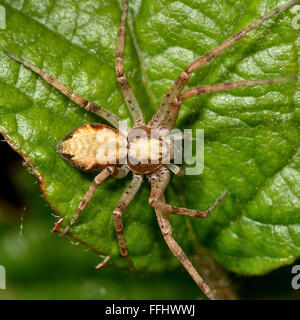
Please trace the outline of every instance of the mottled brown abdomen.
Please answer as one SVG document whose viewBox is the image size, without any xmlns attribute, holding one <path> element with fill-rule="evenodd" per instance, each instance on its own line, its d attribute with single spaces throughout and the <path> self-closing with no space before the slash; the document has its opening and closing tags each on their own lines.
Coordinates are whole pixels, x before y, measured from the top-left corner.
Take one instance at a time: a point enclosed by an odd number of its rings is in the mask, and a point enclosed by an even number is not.
<svg viewBox="0 0 300 320">
<path fill-rule="evenodd" d="M 127 151 L 127 147 L 126 138 L 119 133 L 119 131 L 111 127 L 101 124 L 86 124 L 77 128 L 70 133 L 61 141 L 57 147 L 58 153 L 73 166 L 83 171 L 91 172 L 100 171 L 109 165 L 117 165 L 120 161 L 120 157 L 126 157 Z"/>
</svg>

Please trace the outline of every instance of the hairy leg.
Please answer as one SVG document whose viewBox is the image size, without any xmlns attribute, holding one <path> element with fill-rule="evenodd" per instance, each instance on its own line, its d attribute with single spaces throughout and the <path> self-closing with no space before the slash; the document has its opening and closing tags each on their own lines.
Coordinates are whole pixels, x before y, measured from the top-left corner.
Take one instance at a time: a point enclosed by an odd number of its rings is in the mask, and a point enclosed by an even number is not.
<svg viewBox="0 0 300 320">
<path fill-rule="evenodd" d="M 132 271 L 133 271 L 133 264 L 129 256 L 128 251 L 126 240 L 124 235 L 123 224 L 121 218 L 123 214 L 134 197 L 140 188 L 143 180 L 143 175 L 134 175 L 132 180 L 123 194 L 116 207 L 113 212 L 114 218 L 114 225 L 116 232 L 119 244 L 120 250 L 122 255 L 127 261 Z"/>
<path fill-rule="evenodd" d="M 185 268 L 196 283 L 204 293 L 209 299 L 214 300 L 215 296 L 210 288 L 205 281 L 200 275 L 186 255 L 178 244 L 175 240 L 172 235 L 172 229 L 169 221 L 166 214 L 165 214 L 155 207 L 155 210 L 160 229 L 167 244 L 171 251 L 174 255 L 180 262 Z M 160 199 L 161 202 L 165 202 L 164 201 L 163 193 L 169 181 L 169 172 L 161 170 L 160 174 L 158 174 L 158 177 L 152 176 L 152 179 L 150 176 L 151 186 L 151 192 L 149 200 L 149 204 L 153 201 L 150 199 Z"/>
<path fill-rule="evenodd" d="M 289 82 L 297 80 L 297 77 L 289 77 L 285 78 L 272 79 L 254 80 L 248 80 L 236 82 L 218 83 L 219 84 L 206 85 L 190 88 L 185 90 L 176 97 L 167 111 L 165 117 L 162 122 L 162 125 L 166 126 L 168 129 L 172 129 L 176 122 L 181 105 L 182 101 L 183 101 L 201 94 L 207 94 L 219 92 L 232 90 L 239 87 L 244 87 L 269 84 Z"/>
<path fill-rule="evenodd" d="M 190 79 L 192 73 L 196 70 L 205 65 L 213 59 L 218 56 L 222 53 L 228 48 L 243 38 L 252 30 L 261 24 L 265 21 L 274 16 L 287 9 L 300 1 L 300 0 L 292 0 L 280 7 L 275 9 L 249 25 L 245 28 L 228 39 L 213 49 L 203 56 L 200 57 L 191 63 L 178 77 L 171 87 L 166 95 L 163 99 L 156 114 L 152 120 L 152 124 L 160 124 L 163 120 L 168 109 L 173 101 Z"/>
<path fill-rule="evenodd" d="M 94 178 L 94 180 L 88 190 L 84 196 L 81 200 L 75 213 L 69 223 L 61 233 L 60 235 L 62 236 L 66 234 L 75 223 L 79 217 L 81 213 L 86 207 L 91 199 L 96 190 L 98 186 L 110 176 L 114 173 L 115 168 L 113 167 L 108 167 L 104 169 Z"/>
<path fill-rule="evenodd" d="M 107 121 L 112 125 L 117 128 L 119 124 L 120 118 L 112 112 L 105 109 L 88 100 L 73 92 L 63 84 L 51 75 L 47 73 L 30 63 L 25 61 L 10 53 L 4 50 L 4 52 L 7 56 L 23 65 L 39 75 L 48 83 L 57 89 L 71 100 L 80 106 L 89 111 L 96 114 L 101 117 Z"/>
<path fill-rule="evenodd" d="M 119 84 L 127 106 L 136 124 L 144 124 L 143 115 L 137 100 L 130 86 L 127 78 L 124 72 L 124 58 L 123 60 L 125 44 L 126 26 L 126 22 L 128 7 L 128 0 L 125 0 L 122 12 L 121 23 L 118 31 L 117 38 L 116 60 L 115 62 L 117 81 L 118 79 Z"/>
</svg>

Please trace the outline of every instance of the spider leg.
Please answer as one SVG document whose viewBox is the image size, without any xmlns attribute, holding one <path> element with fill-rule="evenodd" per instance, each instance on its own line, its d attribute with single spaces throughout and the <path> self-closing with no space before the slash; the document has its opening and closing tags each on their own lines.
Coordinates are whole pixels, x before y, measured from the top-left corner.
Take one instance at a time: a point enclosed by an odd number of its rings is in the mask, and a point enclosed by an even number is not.
<svg viewBox="0 0 300 320">
<path fill-rule="evenodd" d="M 158 199 L 152 199 L 150 205 L 155 208 L 159 210 L 165 214 L 173 214 L 192 217 L 197 218 L 205 218 L 211 214 L 218 206 L 221 202 L 228 194 L 228 190 L 226 190 L 209 208 L 203 211 L 173 206 L 165 203 Z"/>
<path fill-rule="evenodd" d="M 128 7 L 128 0 L 125 0 L 123 5 L 121 21 L 118 32 L 117 36 L 117 40 L 116 57 L 115 64 L 117 80 L 119 84 L 127 106 L 136 124 L 144 124 L 143 115 L 137 100 L 130 86 L 127 78 L 124 72 L 124 60 L 123 58 L 124 54 L 125 42 L 126 26 L 126 22 Z"/>
<path fill-rule="evenodd" d="M 75 223 L 79 217 L 81 213 L 86 207 L 91 199 L 97 188 L 101 183 L 114 173 L 115 168 L 113 167 L 108 167 L 104 169 L 94 178 L 94 179 L 88 190 L 81 200 L 75 213 L 71 219 L 69 223 L 65 228 L 60 234 L 60 236 L 64 236 L 70 229 Z"/>
<path fill-rule="evenodd" d="M 208 285 L 195 268 L 182 249 L 175 240 L 172 235 L 172 228 L 167 216 L 167 215 L 160 211 L 159 209 L 155 208 L 155 210 L 160 229 L 167 244 L 171 251 L 174 255 L 180 262 L 185 268 L 196 283 L 204 293 L 209 299 L 214 300 L 215 297 L 212 291 Z M 151 192 L 149 202 L 153 201 L 150 199 L 160 199 L 161 202 L 165 202 L 164 201 L 163 193 L 169 181 L 169 173 L 166 171 L 161 171 L 158 177 L 154 178 L 150 177 L 151 185 Z"/>
<path fill-rule="evenodd" d="M 181 176 L 185 175 L 184 174 L 183 170 L 178 166 L 172 163 L 168 163 L 170 164 L 165 164 L 166 167 L 172 172 L 176 175 Z"/>
<path fill-rule="evenodd" d="M 232 90 L 239 87 L 245 87 L 252 86 L 269 84 L 280 83 L 295 81 L 297 80 L 297 77 L 290 77 L 286 78 L 271 79 L 255 80 L 249 80 L 237 82 L 225 83 L 221 83 L 210 85 L 205 85 L 203 86 L 190 88 L 184 91 L 178 95 L 178 100 L 181 101 L 191 98 L 197 95 L 213 93 L 225 91 Z"/>
<path fill-rule="evenodd" d="M 178 95 L 174 100 L 167 111 L 165 116 L 161 124 L 165 126 L 169 129 L 172 129 L 176 122 L 181 105 L 182 101 L 196 96 L 202 94 L 207 94 L 225 91 L 232 90 L 239 87 L 244 87 L 269 84 L 289 82 L 297 80 L 297 77 L 289 77 L 285 78 L 270 79 L 256 80 L 250 80 L 235 82 L 220 83 L 216 84 L 199 86 L 200 87 L 193 87 L 185 90 Z"/>
<path fill-rule="evenodd" d="M 162 121 L 161 120 L 161 125 L 167 127 L 170 131 L 175 125 L 177 120 L 181 105 L 182 102 L 176 97 L 175 98 L 172 102 L 167 110 L 165 115 Z"/>
<path fill-rule="evenodd" d="M 112 112 L 105 109 L 92 102 L 87 100 L 76 93 L 73 92 L 63 84 L 51 75 L 45 72 L 34 65 L 30 63 L 19 58 L 11 53 L 4 51 L 7 56 L 23 65 L 39 75 L 48 83 L 57 89 L 71 100 L 80 106 L 89 111 L 101 117 L 118 129 L 120 118 Z"/>
<path fill-rule="evenodd" d="M 224 198 L 228 195 L 229 191 L 227 189 L 209 208 L 203 211 L 173 206 L 165 203 L 164 201 L 161 201 L 159 197 L 152 191 L 149 198 L 149 204 L 154 208 L 159 210 L 165 214 L 173 214 L 193 217 L 198 218 L 205 218 L 214 211 Z M 161 172 L 159 176 L 153 184 L 153 189 L 157 188 L 158 189 L 162 188 L 164 190 L 168 184 L 170 179 L 170 175 L 167 169 L 161 167 Z"/>
<path fill-rule="evenodd" d="M 110 260 L 110 256 L 106 256 L 103 261 L 96 266 L 95 269 L 99 270 L 105 267 L 109 261 Z"/>
<path fill-rule="evenodd" d="M 128 251 L 126 240 L 124 235 L 123 224 L 121 218 L 123 214 L 134 197 L 140 188 L 143 180 L 143 175 L 134 175 L 132 180 L 125 191 L 122 196 L 113 212 L 114 218 L 114 225 L 119 244 L 121 254 L 125 258 L 128 263 L 130 267 L 131 271 L 133 271 L 133 264 L 129 256 Z"/>
<path fill-rule="evenodd" d="M 128 169 L 127 165 L 123 165 L 119 167 L 116 167 L 115 170 L 114 175 L 113 173 L 114 178 L 118 179 L 122 179 L 126 177 L 129 171 L 129 167 Z"/>
<path fill-rule="evenodd" d="M 170 107 L 173 101 L 190 79 L 192 73 L 196 70 L 205 65 L 213 59 L 218 56 L 222 53 L 228 48 L 243 38 L 252 30 L 270 18 L 278 14 L 292 6 L 300 1 L 300 0 L 291 0 L 282 6 L 277 8 L 250 24 L 246 27 L 210 51 L 206 54 L 198 58 L 189 65 L 178 77 L 171 87 L 166 95 L 163 99 L 156 114 L 150 123 L 156 123 L 160 124 L 163 120 L 167 111 Z"/>
</svg>

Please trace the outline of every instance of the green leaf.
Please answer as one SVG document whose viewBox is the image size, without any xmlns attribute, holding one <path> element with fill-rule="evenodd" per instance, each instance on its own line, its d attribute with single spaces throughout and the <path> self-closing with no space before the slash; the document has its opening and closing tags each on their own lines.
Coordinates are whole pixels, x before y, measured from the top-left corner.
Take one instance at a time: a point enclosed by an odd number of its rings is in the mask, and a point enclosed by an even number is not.
<svg viewBox="0 0 300 320">
<path fill-rule="evenodd" d="M 178 123 L 179 128 L 203 128 L 205 132 L 205 169 L 202 175 L 173 178 L 167 193 L 167 200 L 172 203 L 197 208 L 206 208 L 227 188 L 231 194 L 210 217 L 204 220 L 196 220 L 180 217 L 171 217 L 175 237 L 187 252 L 194 253 L 198 241 L 207 247 L 222 265 L 232 271 L 245 274 L 261 274 L 293 261 L 300 256 L 299 166 L 300 162 L 299 141 L 299 82 L 239 89 L 229 92 L 193 98 L 183 105 Z M 114 71 L 114 57 L 117 31 L 121 12 L 117 1 L 36 1 L 0 0 L 0 4 L 6 8 L 7 29 L 0 32 L 0 49 L 9 51 L 35 64 L 56 77 L 72 90 L 118 114 L 121 118 L 131 121 L 117 83 Z M 191 0 L 171 1 L 130 0 L 131 8 L 126 42 L 125 71 L 147 118 L 155 112 L 159 102 L 177 76 L 189 63 L 282 2 L 273 0 L 233 1 L 228 0 L 208 2 Z M 46 200 L 55 211 L 68 219 L 72 216 L 79 202 L 92 180 L 92 176 L 79 172 L 59 157 L 55 150 L 57 143 L 73 129 L 85 123 L 102 121 L 78 107 L 30 71 L 1 54 L 0 59 L 0 129 L 8 141 L 26 160 L 38 177 Z M 193 75 L 188 86 L 246 79 L 274 78 L 299 75 L 299 34 L 292 26 L 293 13 L 286 11 L 260 27 L 219 57 Z M 157 225 L 154 212 L 148 205 L 149 187 L 146 182 L 124 216 L 125 233 L 130 253 L 137 270 L 158 272 L 172 268 L 178 264 L 167 248 Z M 114 264 L 127 267 L 120 255 L 113 226 L 112 211 L 130 179 L 118 181 L 111 179 L 102 185 L 72 230 L 73 235 L 102 254 L 111 255 Z"/>
</svg>

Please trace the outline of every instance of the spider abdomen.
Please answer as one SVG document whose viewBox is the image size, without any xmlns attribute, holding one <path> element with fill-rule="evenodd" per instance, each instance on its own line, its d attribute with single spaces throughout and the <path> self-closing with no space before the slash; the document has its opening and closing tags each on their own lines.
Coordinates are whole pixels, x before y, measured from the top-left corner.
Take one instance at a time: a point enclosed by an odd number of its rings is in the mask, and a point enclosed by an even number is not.
<svg viewBox="0 0 300 320">
<path fill-rule="evenodd" d="M 64 138 L 57 147 L 57 150 L 62 157 L 75 167 L 84 171 L 99 171 L 110 165 L 115 165 L 126 162 L 127 150 L 127 140 L 119 131 L 111 127 L 101 124 L 85 124 L 75 129 Z"/>
</svg>

